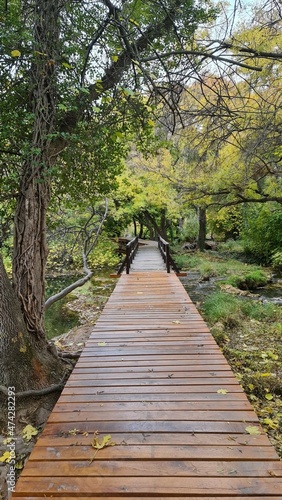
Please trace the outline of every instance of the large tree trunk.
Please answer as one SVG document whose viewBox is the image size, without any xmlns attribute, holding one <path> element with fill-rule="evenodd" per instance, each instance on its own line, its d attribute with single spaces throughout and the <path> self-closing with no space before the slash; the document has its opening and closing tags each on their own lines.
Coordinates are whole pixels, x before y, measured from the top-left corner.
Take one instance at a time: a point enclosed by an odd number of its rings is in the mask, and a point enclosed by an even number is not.
<svg viewBox="0 0 282 500">
<path fill-rule="evenodd" d="M 14 250 L 13 273 L 13 281 L 15 290 L 20 301 L 27 329 L 30 333 L 34 334 L 37 339 L 45 338 L 44 327 L 45 281 L 45 271 L 47 255 L 46 239 L 46 213 L 49 200 L 49 188 L 47 182 L 41 182 L 37 174 L 31 182 L 25 176 L 22 187 L 21 194 L 18 200 L 17 209 L 15 219 Z"/>
<path fill-rule="evenodd" d="M 31 69 L 31 84 L 32 92 L 31 99 L 34 117 L 34 122 L 31 148 L 23 166 L 23 172 L 19 192 L 15 217 L 13 273 L 13 284 L 17 295 L 21 303 L 27 330 L 35 336 L 37 340 L 45 338 L 44 327 L 45 273 L 47 256 L 46 239 L 46 214 L 50 198 L 50 175 L 49 170 L 55 158 L 54 153 L 51 149 L 50 136 L 54 131 L 54 127 L 56 112 L 56 78 L 55 71 L 59 40 L 59 0 L 36 0 L 35 7 L 34 40 L 34 50 L 36 57 Z"/>
<path fill-rule="evenodd" d="M 37 341 L 31 337 L 26 328 L 19 302 L 14 291 L 4 268 L 1 256 L 0 257 L 0 300 L 1 304 L 0 313 L 0 386 L 9 387 L 15 387 L 16 392 L 45 387 L 62 379 L 64 369 L 58 357 L 48 347 L 47 341 Z"/>
</svg>

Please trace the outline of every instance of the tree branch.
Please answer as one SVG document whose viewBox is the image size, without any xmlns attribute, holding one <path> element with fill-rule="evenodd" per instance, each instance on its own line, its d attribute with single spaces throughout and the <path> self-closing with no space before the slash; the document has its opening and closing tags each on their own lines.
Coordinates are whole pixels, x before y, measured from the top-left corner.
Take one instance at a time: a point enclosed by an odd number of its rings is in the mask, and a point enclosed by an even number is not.
<svg viewBox="0 0 282 500">
<path fill-rule="evenodd" d="M 93 236 L 94 230 L 95 229 L 91 230 L 89 234 L 87 234 L 87 226 L 94 215 L 93 211 L 91 215 L 84 227 L 84 232 L 86 232 L 86 237 L 84 242 L 82 255 L 83 263 L 83 269 L 85 276 L 79 279 L 56 294 L 48 298 L 45 303 L 45 312 L 49 309 L 52 304 L 63 298 L 77 288 L 83 286 L 95 273 L 89 269 L 88 264 L 88 257 L 91 251 L 93 250 L 97 243 L 102 230 L 102 227 L 105 221 L 108 214 L 108 200 L 106 197 L 105 202 L 105 209 L 104 213 L 100 222 L 93 241 L 91 241 Z"/>
<path fill-rule="evenodd" d="M 161 59 L 168 58 L 172 56 L 181 55 L 190 55 L 202 57 L 205 59 L 209 59 L 217 61 L 226 62 L 230 64 L 254 71 L 262 71 L 262 67 L 254 66 L 240 62 L 230 58 L 221 56 L 220 55 L 216 55 L 210 52 L 207 52 L 195 50 L 182 50 L 178 51 L 173 51 L 157 55 L 159 57 L 154 56 L 148 57 L 142 60 L 142 62 L 149 62 L 161 58 Z M 232 57 L 236 57 L 236 54 L 233 54 Z M 237 55 L 240 56 L 240 54 Z"/>
</svg>

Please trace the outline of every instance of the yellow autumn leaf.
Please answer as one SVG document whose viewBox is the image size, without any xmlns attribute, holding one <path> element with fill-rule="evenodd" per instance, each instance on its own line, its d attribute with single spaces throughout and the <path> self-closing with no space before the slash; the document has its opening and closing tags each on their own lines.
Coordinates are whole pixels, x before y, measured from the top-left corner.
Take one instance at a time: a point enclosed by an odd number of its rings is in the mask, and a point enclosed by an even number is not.
<svg viewBox="0 0 282 500">
<path fill-rule="evenodd" d="M 117 62 L 118 60 L 118 56 L 117 55 L 113 55 L 112 54 L 111 59 L 113 62 Z"/>
<path fill-rule="evenodd" d="M 178 320 L 175 320 L 171 322 L 174 324 L 178 324 L 182 323 Z"/>
<path fill-rule="evenodd" d="M 98 342 L 98 346 L 102 346 L 100 347 L 105 346 L 107 345 L 107 342 Z"/>
<path fill-rule="evenodd" d="M 155 126 L 155 122 L 153 120 L 149 119 L 147 122 L 147 123 L 150 127 L 154 127 Z"/>
<path fill-rule="evenodd" d="M 111 442 L 111 435 L 105 435 L 102 439 L 100 443 L 98 437 L 94 437 L 92 442 L 91 445 L 94 449 L 99 450 L 109 446 L 113 446 L 116 444 L 113 442 Z"/>
<path fill-rule="evenodd" d="M 24 461 L 20 461 L 16 463 L 15 468 L 18 470 L 22 470 L 24 467 Z"/>
<path fill-rule="evenodd" d="M 4 462 L 8 463 L 10 461 L 11 457 L 11 453 L 8 451 L 6 451 L 0 458 L 0 462 L 4 463 Z"/>
<path fill-rule="evenodd" d="M 11 51 L 11 56 L 14 57 L 19 57 L 21 56 L 21 52 L 18 50 L 16 49 Z"/>
<path fill-rule="evenodd" d="M 23 429 L 22 433 L 23 437 L 26 441 L 30 441 L 32 438 L 32 437 L 37 435 L 38 434 L 38 430 L 34 427 L 32 425 L 28 425 Z"/>
<path fill-rule="evenodd" d="M 226 389 L 218 389 L 217 392 L 219 394 L 227 394 L 228 392 L 228 390 Z"/>
<path fill-rule="evenodd" d="M 96 451 L 92 458 L 91 457 L 90 464 L 91 464 L 95 458 L 99 450 L 110 446 L 114 446 L 117 444 L 116 443 L 111 441 L 111 435 L 105 435 L 99 443 L 99 440 L 95 435 L 92 442 L 91 441 L 91 445 Z"/>
<path fill-rule="evenodd" d="M 129 21 L 136 26 L 139 27 L 139 23 L 135 20 L 133 18 L 129 18 Z"/>
<path fill-rule="evenodd" d="M 260 435 L 261 433 L 258 427 L 256 426 L 247 426 L 245 429 L 248 434 L 253 435 Z"/>
<path fill-rule="evenodd" d="M 8 444 L 14 441 L 14 438 L 13 437 L 9 437 L 5 439 L 4 438 L 3 443 L 4 445 Z"/>
<path fill-rule="evenodd" d="M 276 429 L 278 427 L 278 423 L 277 423 L 273 420 L 270 418 L 264 418 L 263 421 L 263 423 L 272 429 Z"/>
</svg>

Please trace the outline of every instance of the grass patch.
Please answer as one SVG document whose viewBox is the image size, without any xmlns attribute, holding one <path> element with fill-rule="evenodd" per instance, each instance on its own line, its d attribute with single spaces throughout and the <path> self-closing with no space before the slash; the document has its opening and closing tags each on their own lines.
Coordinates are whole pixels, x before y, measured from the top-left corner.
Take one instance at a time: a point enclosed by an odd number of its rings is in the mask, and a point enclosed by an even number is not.
<svg viewBox="0 0 282 500">
<path fill-rule="evenodd" d="M 221 292 L 217 292 L 208 296 L 204 303 L 202 308 L 205 319 L 212 325 L 219 321 L 223 323 L 226 327 L 230 327 L 237 326 L 242 319 L 241 302 L 237 297 Z"/>
</svg>

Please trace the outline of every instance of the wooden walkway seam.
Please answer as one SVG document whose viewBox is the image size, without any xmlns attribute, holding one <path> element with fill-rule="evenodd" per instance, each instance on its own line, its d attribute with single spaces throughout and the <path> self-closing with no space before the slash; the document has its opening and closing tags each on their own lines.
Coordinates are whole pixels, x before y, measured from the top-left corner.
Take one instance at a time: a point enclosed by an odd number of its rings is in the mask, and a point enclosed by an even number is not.
<svg viewBox="0 0 282 500">
<path fill-rule="evenodd" d="M 135 270 L 131 275 L 122 275 L 97 322 L 77 364 L 66 385 L 22 473 L 12 498 L 30 500 L 57 498 L 63 500 L 108 498 L 114 500 L 168 499 L 257 500 L 282 499 L 282 463 L 260 425 L 257 417 L 212 335 L 176 275 L 161 271 L 139 272 Z M 94 435 L 100 442 L 109 434 L 114 445 L 96 451 L 91 445 Z M 258 434 L 250 435 L 247 427 L 256 427 Z"/>
</svg>

